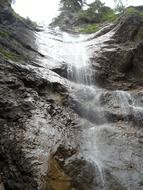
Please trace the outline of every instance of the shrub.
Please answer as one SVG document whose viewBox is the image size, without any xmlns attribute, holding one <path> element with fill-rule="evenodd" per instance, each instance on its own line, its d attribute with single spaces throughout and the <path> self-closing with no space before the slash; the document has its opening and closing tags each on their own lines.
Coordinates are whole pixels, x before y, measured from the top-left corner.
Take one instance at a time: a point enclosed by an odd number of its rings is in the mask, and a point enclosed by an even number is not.
<svg viewBox="0 0 143 190">
<path fill-rule="evenodd" d="M 81 33 L 88 34 L 94 33 L 100 30 L 99 26 L 96 24 L 89 24 L 84 27 L 79 29 L 80 34 Z"/>
</svg>

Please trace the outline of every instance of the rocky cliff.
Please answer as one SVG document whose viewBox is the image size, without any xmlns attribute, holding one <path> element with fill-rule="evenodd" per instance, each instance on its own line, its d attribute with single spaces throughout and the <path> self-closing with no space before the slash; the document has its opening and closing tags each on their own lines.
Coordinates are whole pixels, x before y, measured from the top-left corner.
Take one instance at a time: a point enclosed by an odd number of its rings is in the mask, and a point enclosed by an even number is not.
<svg viewBox="0 0 143 190">
<path fill-rule="evenodd" d="M 91 86 L 75 84 L 74 77 L 69 79 L 66 60 L 61 62 L 61 53 L 57 57 L 55 48 L 58 54 L 63 47 L 68 51 L 67 43 L 63 44 L 62 37 L 62 33 L 50 28 L 46 34 L 44 31 L 38 32 L 32 24 L 15 14 L 10 6 L 9 1 L 1 1 L 0 17 L 0 98 L 0 189 L 5 190 L 104 190 L 141 190 L 143 187 L 142 161 L 143 155 L 142 147 L 143 139 L 142 123 L 143 113 L 142 109 L 143 103 L 142 75 L 143 49 L 143 18 L 142 7 L 133 8 L 129 8 L 115 25 L 110 26 L 95 34 L 88 36 L 85 41 L 89 42 L 90 59 L 91 67 L 87 71 L 93 85 L 98 86 L 98 90 L 93 88 L 91 91 Z M 45 42 L 48 37 L 47 49 L 45 49 L 45 53 L 40 51 L 40 41 L 37 39 L 40 34 L 43 38 Z"/>
<path fill-rule="evenodd" d="M 108 41 L 106 46 L 101 48 L 101 52 L 97 55 L 95 51 L 95 55 L 94 53 L 95 59 L 93 56 L 93 67 L 94 65 L 94 61 L 100 64 L 101 68 L 99 72 L 98 71 L 99 79 L 99 80 L 102 79 L 101 83 L 106 86 L 106 87 L 112 89 L 110 88 L 123 89 L 124 86 L 126 90 L 127 88 L 131 89 L 139 87 L 139 86 L 142 87 L 142 67 L 141 65 L 143 60 L 142 53 L 143 30 L 142 26 L 143 22 L 142 7 L 138 7 L 134 8 L 133 7 L 129 7 L 118 21 L 113 30 L 114 34 L 113 33 L 113 38 Z M 108 52 L 107 50 L 108 47 Z"/>
</svg>

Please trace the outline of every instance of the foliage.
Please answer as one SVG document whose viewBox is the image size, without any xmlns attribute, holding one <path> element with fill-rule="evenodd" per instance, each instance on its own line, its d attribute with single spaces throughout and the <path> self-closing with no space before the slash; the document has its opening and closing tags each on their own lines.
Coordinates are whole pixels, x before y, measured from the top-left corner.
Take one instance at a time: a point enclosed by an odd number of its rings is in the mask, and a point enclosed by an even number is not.
<svg viewBox="0 0 143 190">
<path fill-rule="evenodd" d="M 102 10 L 104 6 L 104 4 L 99 0 L 95 0 L 93 3 L 89 4 L 88 5 L 88 9 L 86 10 L 81 10 L 78 15 L 80 19 L 86 20 L 86 21 L 91 23 L 94 22 L 100 22 L 102 15 L 101 17 L 102 13 Z"/>
<path fill-rule="evenodd" d="M 9 59 L 14 61 L 18 61 L 20 58 L 20 56 L 13 52 L 8 49 L 1 46 L 0 47 L 0 54 L 4 56 L 3 57 L 6 59 Z"/>
<path fill-rule="evenodd" d="M 2 30 L 1 28 L 0 32 L 0 36 L 4 38 L 7 38 L 8 40 L 9 36 L 9 32 L 5 31 L 7 30 Z"/>
<path fill-rule="evenodd" d="M 134 9 L 136 8 L 131 7 L 127 8 L 127 13 L 130 14 L 134 13 L 138 10 Z"/>
<path fill-rule="evenodd" d="M 86 33 L 90 33 L 95 32 L 99 30 L 99 27 L 97 27 L 97 24 L 100 24 L 104 22 L 114 22 L 118 17 L 114 10 L 109 7 L 105 6 L 105 4 L 100 1 L 102 0 L 94 0 L 94 2 L 89 4 L 86 3 L 86 0 L 61 0 L 60 3 L 60 15 L 56 18 L 54 19 L 52 25 L 55 26 L 60 26 L 62 29 L 73 28 L 75 27 L 75 29 L 81 27 L 80 32 Z M 86 4 L 86 7 L 83 6 Z"/>
<path fill-rule="evenodd" d="M 133 7 L 130 7 L 126 9 L 126 12 L 129 14 L 137 14 L 142 17 L 143 17 L 143 12 L 142 12 L 138 10 Z"/>
<path fill-rule="evenodd" d="M 111 22 L 113 22 L 117 20 L 119 16 L 118 14 L 115 14 L 115 11 L 111 9 L 108 10 L 104 12 L 103 13 L 102 18 L 102 22 L 106 21 Z"/>
<path fill-rule="evenodd" d="M 100 28 L 99 27 L 97 24 L 89 24 L 80 29 L 79 30 L 80 33 L 89 34 L 94 33 L 98 31 L 99 31 Z"/>
<path fill-rule="evenodd" d="M 116 15 L 118 14 L 115 14 L 114 10 L 113 10 L 109 7 L 106 6 L 98 0 L 96 0 L 96 1 L 88 5 L 90 7 L 86 10 L 83 10 L 79 11 L 78 15 L 79 19 L 87 21 L 89 23 L 101 23 L 105 21 L 112 22 L 116 20 L 118 16 Z"/>
<path fill-rule="evenodd" d="M 139 40 L 143 40 L 143 26 L 141 27 L 140 28 L 137 34 L 137 39 Z"/>
<path fill-rule="evenodd" d="M 60 3 L 60 10 L 63 11 L 68 11 L 75 12 L 81 9 L 83 5 L 83 0 L 61 0 Z"/>
</svg>

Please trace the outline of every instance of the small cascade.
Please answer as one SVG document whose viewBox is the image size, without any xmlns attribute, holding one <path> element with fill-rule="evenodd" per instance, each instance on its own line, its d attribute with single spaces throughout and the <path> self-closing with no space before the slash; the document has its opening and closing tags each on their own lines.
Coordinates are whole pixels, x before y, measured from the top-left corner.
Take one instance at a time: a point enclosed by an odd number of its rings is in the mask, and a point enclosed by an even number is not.
<svg viewBox="0 0 143 190">
<path fill-rule="evenodd" d="M 114 105 L 118 105 L 120 109 L 121 110 L 123 115 L 126 116 L 127 114 L 128 118 L 128 120 L 129 122 L 132 118 L 132 122 L 133 121 L 138 125 L 142 125 L 143 123 L 143 109 L 142 107 L 138 105 L 138 101 L 135 100 L 135 99 L 129 92 L 116 90 L 116 91 L 113 92 L 114 104 Z"/>
<path fill-rule="evenodd" d="M 80 110 L 77 111 L 84 118 L 88 120 L 88 127 L 82 128 L 82 141 L 81 150 L 83 155 L 85 159 L 95 164 L 98 169 L 100 173 L 100 178 L 102 185 L 102 190 L 108 190 L 106 178 L 106 168 L 118 168 L 122 167 L 126 168 L 126 161 L 129 162 L 131 157 L 127 156 L 124 159 L 124 155 L 131 154 L 130 147 L 128 153 L 125 152 L 128 147 L 128 142 L 121 137 L 117 140 L 115 135 L 120 133 L 117 128 L 112 127 L 116 124 L 110 124 L 107 119 L 114 116 L 111 115 L 115 115 L 118 119 L 118 117 L 123 120 L 121 121 L 126 123 L 131 121 L 136 123 L 141 121 L 142 115 L 142 109 L 137 107 L 133 105 L 134 100 L 131 94 L 125 91 L 118 90 L 112 91 L 103 90 L 92 84 L 92 73 L 91 64 L 89 56 L 88 44 L 83 36 L 79 36 L 76 38 L 68 34 L 64 33 L 63 40 L 66 44 L 66 51 L 69 56 L 67 61 L 68 69 L 68 76 L 69 80 L 76 82 L 74 85 L 74 95 L 78 102 L 80 102 Z M 106 107 L 106 102 L 102 105 L 102 97 L 107 94 L 111 93 L 111 102 L 113 102 L 113 106 L 116 112 L 112 111 L 112 107 Z M 96 46 L 94 49 L 99 49 L 109 37 L 104 36 L 97 39 Z M 132 187 L 132 179 L 135 177 L 127 171 L 126 175 L 129 180 L 128 188 Z M 86 125 L 86 121 L 83 121 L 82 127 Z M 122 145 L 123 146 L 127 147 L 122 150 Z M 121 148 L 118 144 L 122 144 Z M 120 156 L 120 152 L 124 153 Z M 123 177 L 121 181 L 124 181 Z"/>
<path fill-rule="evenodd" d="M 66 59 L 67 65 L 67 72 L 69 80 L 75 81 L 77 83 L 81 84 L 81 83 L 89 85 L 92 83 L 90 76 L 90 67 L 88 54 L 86 41 L 84 41 L 85 39 L 86 38 L 82 35 L 75 36 L 67 33 L 63 33 L 63 41 L 65 44 L 65 50 L 67 55 Z"/>
<path fill-rule="evenodd" d="M 125 113 L 125 114 L 130 111 L 130 106 L 133 100 L 131 96 L 128 92 L 116 90 L 117 91 L 113 92 L 114 94 L 115 102 L 119 105 L 121 110 L 123 110 L 121 111 Z"/>
</svg>

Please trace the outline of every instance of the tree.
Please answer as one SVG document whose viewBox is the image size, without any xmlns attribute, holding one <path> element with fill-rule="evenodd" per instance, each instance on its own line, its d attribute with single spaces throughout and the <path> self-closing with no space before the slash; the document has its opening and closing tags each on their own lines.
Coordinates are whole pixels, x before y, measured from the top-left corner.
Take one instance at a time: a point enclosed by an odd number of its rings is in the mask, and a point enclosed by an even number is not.
<svg viewBox="0 0 143 190">
<path fill-rule="evenodd" d="M 94 2 L 88 5 L 90 10 L 95 13 L 101 14 L 100 13 L 102 8 L 103 8 L 105 3 L 103 3 L 99 0 L 95 0 Z"/>
<path fill-rule="evenodd" d="M 105 7 L 104 5 L 105 4 L 100 1 L 100 0 L 96 0 L 92 3 L 88 4 L 87 3 L 88 9 L 80 11 L 79 14 L 80 19 L 83 20 L 84 20 L 90 23 L 96 23 L 94 22 L 99 23 L 101 21 L 103 12 Z"/>
<path fill-rule="evenodd" d="M 84 4 L 85 0 L 61 0 L 60 3 L 60 10 L 63 11 L 77 12 L 78 10 L 79 12 L 80 8 L 81 10 Z"/>
<path fill-rule="evenodd" d="M 125 7 L 124 3 L 128 1 L 126 0 L 114 0 L 116 7 L 117 8 L 115 8 L 117 12 L 122 12 L 125 8 Z"/>
</svg>

